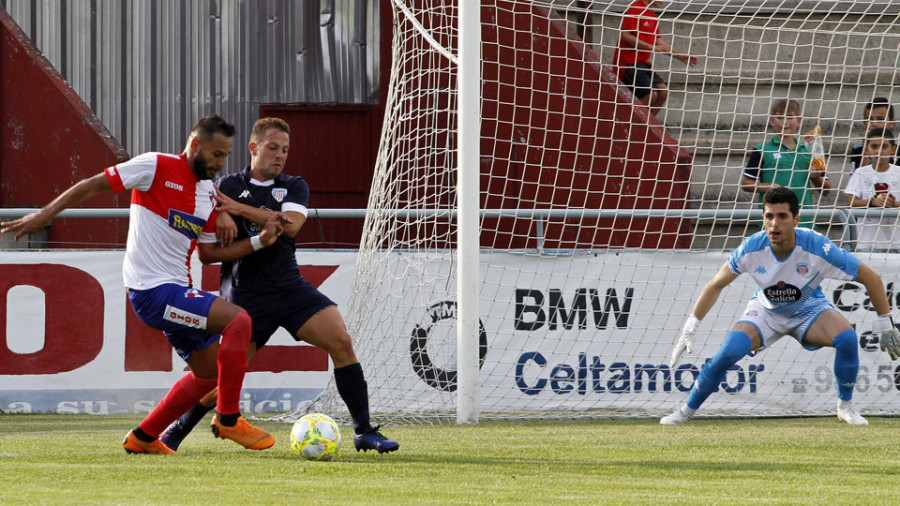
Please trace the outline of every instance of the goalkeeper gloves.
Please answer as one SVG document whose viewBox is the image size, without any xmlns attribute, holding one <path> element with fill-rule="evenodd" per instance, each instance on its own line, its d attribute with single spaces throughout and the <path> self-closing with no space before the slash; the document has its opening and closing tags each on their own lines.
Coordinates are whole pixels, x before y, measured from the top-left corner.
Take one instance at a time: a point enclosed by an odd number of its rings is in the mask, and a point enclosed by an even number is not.
<svg viewBox="0 0 900 506">
<path fill-rule="evenodd" d="M 697 317 L 691 314 L 687 319 L 683 327 L 682 331 L 671 352 L 669 364 L 669 368 L 674 368 L 678 363 L 682 355 L 686 350 L 688 353 L 692 352 L 692 338 L 700 321 Z"/>
<path fill-rule="evenodd" d="M 888 314 L 886 315 L 879 315 L 878 319 L 874 322 L 873 330 L 879 337 L 880 349 L 887 352 L 893 361 L 900 356 L 900 333 L 895 326 L 891 316 Z"/>
</svg>

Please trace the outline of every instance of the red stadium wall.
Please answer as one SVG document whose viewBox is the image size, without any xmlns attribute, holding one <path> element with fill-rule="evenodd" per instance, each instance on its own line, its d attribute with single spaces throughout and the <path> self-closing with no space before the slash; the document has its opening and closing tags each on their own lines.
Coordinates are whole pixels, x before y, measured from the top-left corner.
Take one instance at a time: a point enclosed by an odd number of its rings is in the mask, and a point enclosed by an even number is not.
<svg viewBox="0 0 900 506">
<path fill-rule="evenodd" d="M 46 204 L 78 180 L 95 174 L 106 167 L 128 158 L 128 154 L 51 64 L 40 52 L 4 9 L 0 8 L 0 135 L 0 207 L 33 207 Z M 127 219 L 57 219 L 52 222 L 47 237 L 53 247 L 99 248 L 114 245 L 124 246 L 127 235 Z M 131 196 L 128 192 L 118 195 L 107 194 L 90 199 L 81 207 L 127 207 Z"/>
<path fill-rule="evenodd" d="M 589 209 L 683 209 L 688 207 L 691 157 L 643 106 L 635 103 L 630 93 L 620 85 L 617 78 L 574 33 L 569 33 L 566 22 L 537 4 L 496 0 L 483 3 L 483 106 L 482 179 L 491 182 L 482 186 L 483 208 L 582 207 Z M 683 219 L 633 219 L 624 214 L 622 218 L 591 220 L 552 220 L 546 224 L 544 248 L 601 247 L 684 248 L 691 246 L 691 222 Z M 537 246 L 531 219 L 486 220 L 485 229 L 497 228 L 496 235 L 482 234 L 482 245 L 504 248 L 532 248 Z"/>
</svg>

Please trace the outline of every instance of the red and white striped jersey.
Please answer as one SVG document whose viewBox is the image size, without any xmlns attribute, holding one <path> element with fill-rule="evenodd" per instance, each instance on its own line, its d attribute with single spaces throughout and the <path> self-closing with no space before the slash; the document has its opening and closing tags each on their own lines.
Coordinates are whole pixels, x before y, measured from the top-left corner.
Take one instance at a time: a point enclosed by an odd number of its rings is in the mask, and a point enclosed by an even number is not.
<svg viewBox="0 0 900 506">
<path fill-rule="evenodd" d="M 190 260 L 198 238 L 203 234 L 215 235 L 215 188 L 212 180 L 198 180 L 183 156 L 152 152 L 139 155 L 126 162 L 108 168 L 104 171 L 115 193 L 131 188 L 130 221 L 123 270 L 124 285 L 129 289 L 146 290 L 168 282 L 184 286 L 191 285 Z"/>
</svg>

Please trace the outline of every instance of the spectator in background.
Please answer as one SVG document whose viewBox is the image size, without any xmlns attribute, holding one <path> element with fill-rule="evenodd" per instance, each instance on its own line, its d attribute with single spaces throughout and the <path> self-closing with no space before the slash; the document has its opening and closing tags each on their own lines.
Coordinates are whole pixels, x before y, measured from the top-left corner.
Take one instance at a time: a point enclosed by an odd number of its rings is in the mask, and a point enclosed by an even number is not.
<svg viewBox="0 0 900 506">
<path fill-rule="evenodd" d="M 778 99 L 771 105 L 769 123 L 775 133 L 771 139 L 755 146 L 751 152 L 742 177 L 742 190 L 758 194 L 761 207 L 763 202 L 763 195 L 772 188 L 781 186 L 790 188 L 797 196 L 802 209 L 809 209 L 813 204 L 812 192 L 820 190 L 826 195 L 830 192 L 831 184 L 824 171 L 816 170 L 811 166 L 812 155 L 809 147 L 800 141 L 798 134 L 802 121 L 800 103 L 791 99 Z M 814 218 L 801 218 L 801 226 L 812 228 Z"/>
<path fill-rule="evenodd" d="M 874 129 L 885 129 L 893 131 L 895 122 L 894 109 L 886 97 L 875 97 L 872 102 L 867 104 L 864 109 L 864 128 L 865 126 L 864 138 L 868 138 L 868 132 Z M 873 161 L 869 159 L 863 160 L 863 155 L 867 142 L 860 142 L 853 145 L 848 156 L 848 170 L 852 172 L 861 166 L 873 164 Z M 895 164 L 900 156 L 900 150 L 896 150 L 892 155 L 890 163 Z"/>
<path fill-rule="evenodd" d="M 623 14 L 619 44 L 614 55 L 614 61 L 619 79 L 632 90 L 635 97 L 642 103 L 648 106 L 654 115 L 665 105 L 668 97 L 668 89 L 665 81 L 652 69 L 651 60 L 653 53 L 663 53 L 681 61 L 690 66 L 694 66 L 699 62 L 697 57 L 687 55 L 675 50 L 671 45 L 661 38 L 658 26 L 658 17 L 651 9 L 658 6 L 663 2 L 653 1 L 635 0 Z"/>
<path fill-rule="evenodd" d="M 868 131 L 865 141 L 865 157 L 873 163 L 857 168 L 852 174 L 845 190 L 848 197 L 848 206 L 853 207 L 900 208 L 900 167 L 891 162 L 897 151 L 893 131 L 882 128 L 875 128 Z M 856 251 L 887 251 L 896 252 L 900 251 L 900 233 L 895 233 L 898 219 L 879 216 L 865 217 L 860 223 L 859 234 Z"/>
</svg>

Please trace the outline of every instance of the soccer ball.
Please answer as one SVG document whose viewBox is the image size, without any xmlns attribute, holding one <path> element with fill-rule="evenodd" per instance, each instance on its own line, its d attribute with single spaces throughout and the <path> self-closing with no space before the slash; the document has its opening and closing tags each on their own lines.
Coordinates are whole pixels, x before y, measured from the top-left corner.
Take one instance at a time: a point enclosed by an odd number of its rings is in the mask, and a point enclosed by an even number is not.
<svg viewBox="0 0 900 506">
<path fill-rule="evenodd" d="M 338 452 L 341 442 L 341 432 L 336 422 L 330 417 L 321 413 L 312 413 L 304 416 L 295 423 L 291 432 L 291 449 L 305 460 L 320 461 L 327 461 L 332 459 Z"/>
</svg>

